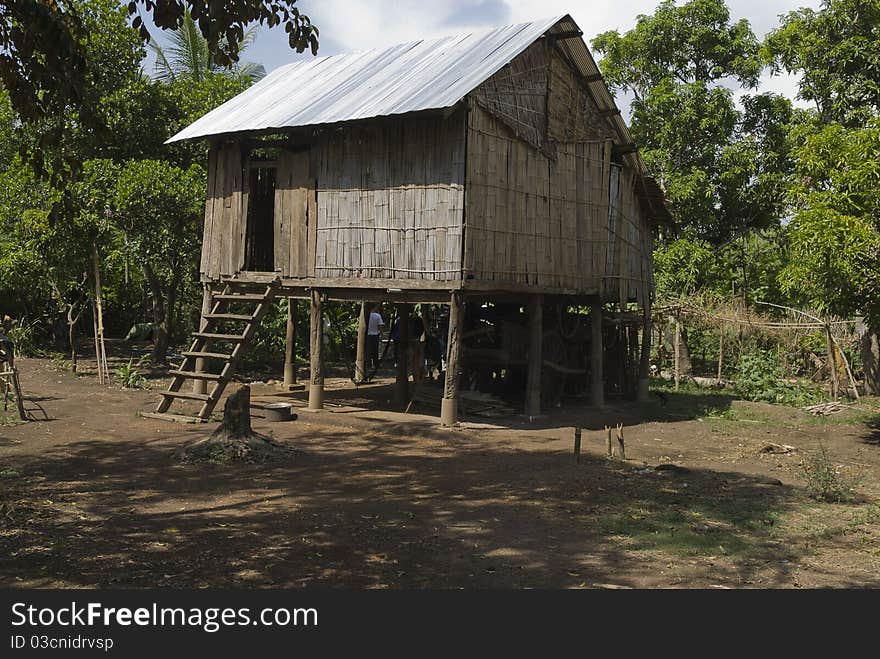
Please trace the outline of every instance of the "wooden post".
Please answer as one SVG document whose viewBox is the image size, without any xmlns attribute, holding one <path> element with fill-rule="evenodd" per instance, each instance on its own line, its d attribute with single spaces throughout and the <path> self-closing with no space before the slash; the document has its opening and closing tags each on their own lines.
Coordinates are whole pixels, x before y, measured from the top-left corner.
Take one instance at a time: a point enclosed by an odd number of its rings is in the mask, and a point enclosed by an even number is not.
<svg viewBox="0 0 880 659">
<path fill-rule="evenodd" d="M 604 355 L 603 342 L 603 313 L 601 300 L 597 297 L 591 304 L 591 402 L 594 407 L 604 407 L 604 387 L 603 364 Z"/>
<path fill-rule="evenodd" d="M 206 315 L 211 313 L 213 305 L 213 301 L 210 284 L 205 283 L 203 286 L 203 298 L 201 308 L 200 331 L 205 332 L 207 324 Z M 193 393 L 200 394 L 205 394 L 207 391 L 207 380 L 197 379 L 193 381 Z M 196 373 L 204 373 L 206 369 L 205 359 L 200 358 L 196 358 L 194 369 Z"/>
<path fill-rule="evenodd" d="M 717 369 L 717 383 L 720 385 L 722 378 L 723 354 L 724 342 L 724 328 L 723 323 L 720 327 L 719 342 L 719 351 Z"/>
<path fill-rule="evenodd" d="M 450 301 L 450 309 L 447 354 L 447 362 L 444 387 L 444 394 L 441 404 L 441 424 L 445 426 L 451 426 L 456 424 L 458 420 L 458 411 L 459 365 L 464 308 L 462 296 L 459 292 L 453 292 Z"/>
<path fill-rule="evenodd" d="M 308 409 L 313 410 L 323 409 L 323 389 L 324 385 L 323 362 L 323 300 L 320 291 L 312 289 L 310 295 L 310 383 Z"/>
<path fill-rule="evenodd" d="M 580 427 L 575 427 L 574 432 L 574 450 L 575 460 L 578 465 L 580 462 L 581 447 L 582 431 Z"/>
<path fill-rule="evenodd" d="M 412 305 L 403 303 L 397 305 L 398 327 L 398 350 L 395 389 L 395 401 L 402 406 L 407 404 L 409 400 L 408 382 L 409 378 L 409 354 L 410 350 L 409 341 L 410 320 Z"/>
<path fill-rule="evenodd" d="M 368 324 L 367 309 L 366 303 L 362 301 L 360 307 L 360 312 L 358 322 L 358 327 L 354 379 L 356 385 L 364 382 L 365 378 L 365 348 Z"/>
<path fill-rule="evenodd" d="M 679 391 L 680 383 L 680 338 L 681 330 L 679 318 L 677 314 L 674 319 L 674 335 L 673 339 L 674 349 L 674 387 L 675 391 Z"/>
<path fill-rule="evenodd" d="M 95 346 L 96 362 L 98 365 L 98 375 L 99 383 L 103 385 L 103 372 L 100 366 L 100 342 L 98 330 L 98 321 L 97 306 L 93 296 L 92 303 L 93 331 Z"/>
<path fill-rule="evenodd" d="M 92 253 L 94 272 L 95 300 L 97 315 L 97 330 L 96 343 L 99 349 L 99 353 L 97 356 L 99 376 L 99 383 L 103 384 L 109 380 L 109 372 L 107 364 L 104 337 L 103 314 L 102 297 L 100 273 L 100 259 L 96 242 L 93 242 L 92 249 Z"/>
<path fill-rule="evenodd" d="M 839 385 L 837 361 L 835 351 L 835 346 L 831 331 L 831 325 L 826 323 L 825 326 L 825 331 L 828 354 L 828 367 L 830 371 L 832 390 L 832 397 L 836 400 L 839 396 Z"/>
<path fill-rule="evenodd" d="M 530 297 L 528 306 L 529 320 L 529 347 L 526 397 L 525 412 L 527 416 L 532 417 L 540 415 L 541 411 L 542 350 L 543 297 L 539 295 Z"/>
<path fill-rule="evenodd" d="M 297 381 L 295 356 L 296 348 L 296 299 L 288 297 L 287 303 L 286 335 L 284 373 L 282 388 L 289 391 L 293 388 Z"/>
<path fill-rule="evenodd" d="M 616 434 L 618 445 L 618 456 L 622 461 L 626 461 L 625 445 L 624 441 L 623 426 L 622 424 L 617 424 L 616 430 Z"/>
<path fill-rule="evenodd" d="M 608 459 L 613 459 L 612 431 L 611 427 L 605 425 L 606 434 L 607 432 L 606 447 L 606 454 Z"/>
<path fill-rule="evenodd" d="M 649 400 L 650 368 L 650 359 L 652 331 L 651 301 L 646 299 L 643 311 L 643 321 L 641 349 L 639 368 L 639 378 L 638 385 L 637 400 L 643 402 Z"/>
</svg>

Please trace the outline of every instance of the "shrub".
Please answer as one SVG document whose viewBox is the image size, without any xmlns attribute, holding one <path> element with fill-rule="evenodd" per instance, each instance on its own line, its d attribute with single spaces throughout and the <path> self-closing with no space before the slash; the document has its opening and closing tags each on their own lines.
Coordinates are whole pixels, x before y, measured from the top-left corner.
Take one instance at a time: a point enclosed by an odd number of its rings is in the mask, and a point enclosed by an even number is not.
<svg viewBox="0 0 880 659">
<path fill-rule="evenodd" d="M 133 360 L 131 358 L 128 363 L 118 368 L 114 373 L 121 386 L 127 389 L 142 389 L 147 388 L 147 380 L 142 376 L 140 372 L 133 364 Z"/>
<path fill-rule="evenodd" d="M 853 501 L 856 496 L 856 490 L 862 479 L 858 476 L 847 473 L 843 467 L 834 464 L 829 457 L 826 449 L 823 444 L 819 441 L 819 451 L 806 456 L 800 466 L 803 475 L 807 483 L 807 489 L 810 497 L 816 500 L 835 503 Z"/>
<path fill-rule="evenodd" d="M 822 400 L 824 396 L 819 390 L 796 383 L 789 382 L 784 379 L 775 353 L 767 350 L 758 350 L 740 357 L 738 366 L 735 387 L 737 394 L 747 400 L 780 404 L 801 406 Z"/>
</svg>

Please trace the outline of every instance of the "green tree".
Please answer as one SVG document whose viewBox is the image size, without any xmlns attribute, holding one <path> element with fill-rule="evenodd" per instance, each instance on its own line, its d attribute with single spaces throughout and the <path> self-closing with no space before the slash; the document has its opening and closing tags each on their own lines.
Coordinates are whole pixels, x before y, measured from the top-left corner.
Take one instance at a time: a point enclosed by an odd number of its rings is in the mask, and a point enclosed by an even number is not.
<svg viewBox="0 0 880 659">
<path fill-rule="evenodd" d="M 794 151 L 796 169 L 791 191 L 795 212 L 791 228 L 791 260 L 780 276 L 784 290 L 794 295 L 801 295 L 820 311 L 845 316 L 864 314 L 874 332 L 880 331 L 880 197 L 876 194 L 880 180 L 880 119 L 874 119 L 863 129 L 848 129 L 839 124 L 831 124 L 814 133 L 806 134 Z"/>
<path fill-rule="evenodd" d="M 814 103 L 823 122 L 838 122 L 850 127 L 862 126 L 880 111 L 880 0 L 824 0 L 819 10 L 803 8 L 785 15 L 779 27 L 768 35 L 763 50 L 764 57 L 778 71 L 783 70 L 800 76 L 799 97 Z"/>
<path fill-rule="evenodd" d="M 632 92 L 632 131 L 650 171 L 660 180 L 678 223 L 687 237 L 720 245 L 754 227 L 768 227 L 777 223 L 782 210 L 780 188 L 784 181 L 787 141 L 777 127 L 788 123 L 793 115 L 789 101 L 773 94 L 745 97 L 743 111 L 737 110 L 732 91 L 720 83 L 733 78 L 746 88 L 755 87 L 762 68 L 758 42 L 747 21 L 731 22 L 729 11 L 723 0 L 693 0 L 680 6 L 669 0 L 662 1 L 653 15 L 640 15 L 634 28 L 622 35 L 615 31 L 600 34 L 592 44 L 602 54 L 601 69 L 611 89 Z"/>
<path fill-rule="evenodd" d="M 149 45 L 156 57 L 155 72 L 158 79 L 164 82 L 180 81 L 201 82 L 211 75 L 227 73 L 252 82 L 262 79 L 267 73 L 261 64 L 252 62 L 235 62 L 228 68 L 216 63 L 211 54 L 208 42 L 199 30 L 190 13 L 186 12 L 180 27 L 168 34 L 169 44 L 165 49 L 153 40 Z M 237 51 L 240 55 L 252 44 L 256 34 L 256 28 L 252 27 L 245 31 L 241 40 L 237 47 Z"/>
<path fill-rule="evenodd" d="M 153 362 L 158 364 L 166 361 L 169 341 L 176 328 L 178 317 L 178 297 L 186 280 L 197 280 L 197 257 L 199 252 L 206 174 L 198 164 L 182 169 L 159 160 L 141 160 L 127 162 L 118 173 L 115 186 L 112 218 L 116 226 L 128 234 L 131 248 L 141 267 L 150 291 L 153 320 L 157 330 L 152 356 Z"/>
<path fill-rule="evenodd" d="M 318 32 L 309 19 L 295 7 L 296 0 L 240 0 L 234 3 L 215 2 L 211 0 L 132 0 L 123 8 L 116 2 L 101 3 L 97 0 L 16 0 L 0 2 L 0 81 L 9 92 L 13 108 L 24 121 L 34 124 L 38 136 L 29 153 L 43 174 L 52 174 L 57 178 L 75 174 L 82 159 L 63 146 L 48 148 L 71 134 L 65 128 L 66 117 L 76 115 L 78 128 L 87 132 L 99 131 L 102 125 L 92 112 L 95 105 L 89 92 L 94 80 L 93 65 L 103 62 L 110 68 L 121 63 L 111 57 L 96 59 L 89 54 L 90 42 L 100 41 L 106 36 L 122 40 L 134 38 L 143 43 L 150 41 L 149 30 L 140 12 L 150 15 L 149 21 L 159 29 L 179 29 L 188 10 L 204 37 L 215 63 L 228 67 L 238 61 L 238 49 L 249 23 L 255 22 L 272 27 L 283 24 L 291 47 L 302 53 L 308 47 L 315 53 L 318 47 Z M 93 18 L 105 15 L 108 4 L 116 9 L 125 24 L 122 31 L 94 25 Z"/>
</svg>

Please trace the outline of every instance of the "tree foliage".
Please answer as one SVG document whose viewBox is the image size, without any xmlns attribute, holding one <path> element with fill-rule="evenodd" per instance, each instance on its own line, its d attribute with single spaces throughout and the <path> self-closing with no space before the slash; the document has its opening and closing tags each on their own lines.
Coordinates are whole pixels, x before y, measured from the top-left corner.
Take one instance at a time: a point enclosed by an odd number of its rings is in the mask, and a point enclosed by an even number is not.
<svg viewBox="0 0 880 659">
<path fill-rule="evenodd" d="M 799 97 L 814 102 L 822 120 L 828 122 L 838 122 L 851 127 L 863 125 L 880 111 L 880 4 L 880 0 L 824 0 L 820 9 L 802 8 L 783 17 L 781 25 L 768 36 L 763 50 L 764 56 L 776 69 L 800 75 Z"/>
<path fill-rule="evenodd" d="M 819 309 L 840 315 L 866 314 L 874 329 L 880 329 L 880 197 L 876 194 L 880 183 L 880 119 L 875 119 L 864 129 L 848 129 L 839 124 L 831 124 L 805 136 L 794 152 L 796 168 L 791 191 L 796 210 L 792 224 L 791 244 L 792 258 L 781 277 L 784 290 L 792 294 L 801 294 Z"/>
<path fill-rule="evenodd" d="M 154 41 L 149 44 L 156 57 L 155 73 L 158 79 L 164 82 L 185 81 L 200 83 L 213 74 L 221 74 L 228 73 L 255 83 L 267 74 L 262 64 L 250 62 L 241 63 L 237 60 L 227 68 L 217 63 L 212 56 L 209 43 L 201 33 L 190 13 L 186 12 L 180 27 L 170 32 L 168 37 L 171 44 L 164 48 Z M 237 45 L 239 55 L 252 44 L 256 34 L 256 27 L 251 27 L 245 31 L 241 40 Z"/>
<path fill-rule="evenodd" d="M 786 128 L 794 116 L 790 102 L 781 96 L 765 94 L 744 97 L 742 111 L 736 107 L 732 90 L 722 84 L 734 79 L 745 88 L 755 87 L 763 66 L 756 38 L 746 20 L 732 22 L 724 0 L 692 0 L 682 5 L 664 0 L 653 14 L 640 16 L 635 27 L 622 35 L 613 30 L 597 36 L 592 46 L 603 55 L 600 68 L 612 89 L 633 92 L 632 132 L 650 170 L 663 186 L 677 222 L 687 237 L 720 245 L 753 228 L 766 228 L 778 223 L 782 212 L 780 192 L 788 166 Z"/>
<path fill-rule="evenodd" d="M 98 98 L 92 93 L 95 89 L 106 90 L 106 75 L 114 76 L 121 72 L 117 86 L 126 86 L 125 74 L 132 56 L 137 70 L 142 55 L 130 50 L 111 53 L 111 48 L 135 41 L 142 45 L 151 38 L 141 12 L 147 13 L 154 27 L 165 30 L 181 29 L 188 11 L 206 42 L 213 61 L 220 66 L 232 66 L 239 61 L 239 46 L 245 38 L 245 27 L 253 21 L 271 27 L 282 25 L 288 34 L 290 46 L 300 52 L 308 48 L 314 53 L 318 47 L 318 29 L 295 6 L 297 0 L 240 0 L 234 3 L 215 2 L 211 0 L 133 0 L 124 7 L 114 0 L 7 0 L 0 3 L 0 82 L 9 93 L 12 105 L 20 118 L 31 125 L 35 138 L 28 151 L 40 175 L 75 177 L 83 160 L 66 143 L 75 132 L 106 135 L 105 127 L 96 111 Z M 119 20 L 111 27 L 106 22 L 110 12 Z"/>
</svg>

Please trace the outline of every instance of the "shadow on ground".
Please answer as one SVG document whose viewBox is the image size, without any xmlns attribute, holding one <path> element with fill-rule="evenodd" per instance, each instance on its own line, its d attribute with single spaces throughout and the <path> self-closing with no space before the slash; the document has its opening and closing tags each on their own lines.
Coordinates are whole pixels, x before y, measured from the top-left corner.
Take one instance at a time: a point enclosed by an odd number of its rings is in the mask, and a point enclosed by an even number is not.
<svg viewBox="0 0 880 659">
<path fill-rule="evenodd" d="M 174 440 L 87 440 L 33 457 L 5 481 L 11 508 L 0 530 L 1 580 L 6 584 L 118 587 L 190 587 L 217 586 L 455 588 L 577 587 L 605 583 L 635 586 L 675 583 L 674 574 L 686 575 L 690 556 L 709 563 L 689 586 L 709 585 L 715 580 L 748 584 L 760 574 L 763 587 L 789 583 L 798 543 L 781 543 L 773 534 L 775 519 L 802 498 L 799 492 L 776 481 L 732 472 L 701 470 L 660 471 L 587 457 L 577 466 L 563 452 L 504 450 L 454 435 L 431 451 L 414 451 L 409 440 L 372 431 L 335 429 L 295 442 L 300 449 L 290 462 L 268 465 L 178 465 L 171 460 L 172 451 L 194 435 L 182 431 Z M 651 551 L 674 557 L 678 567 L 651 559 Z"/>
</svg>

